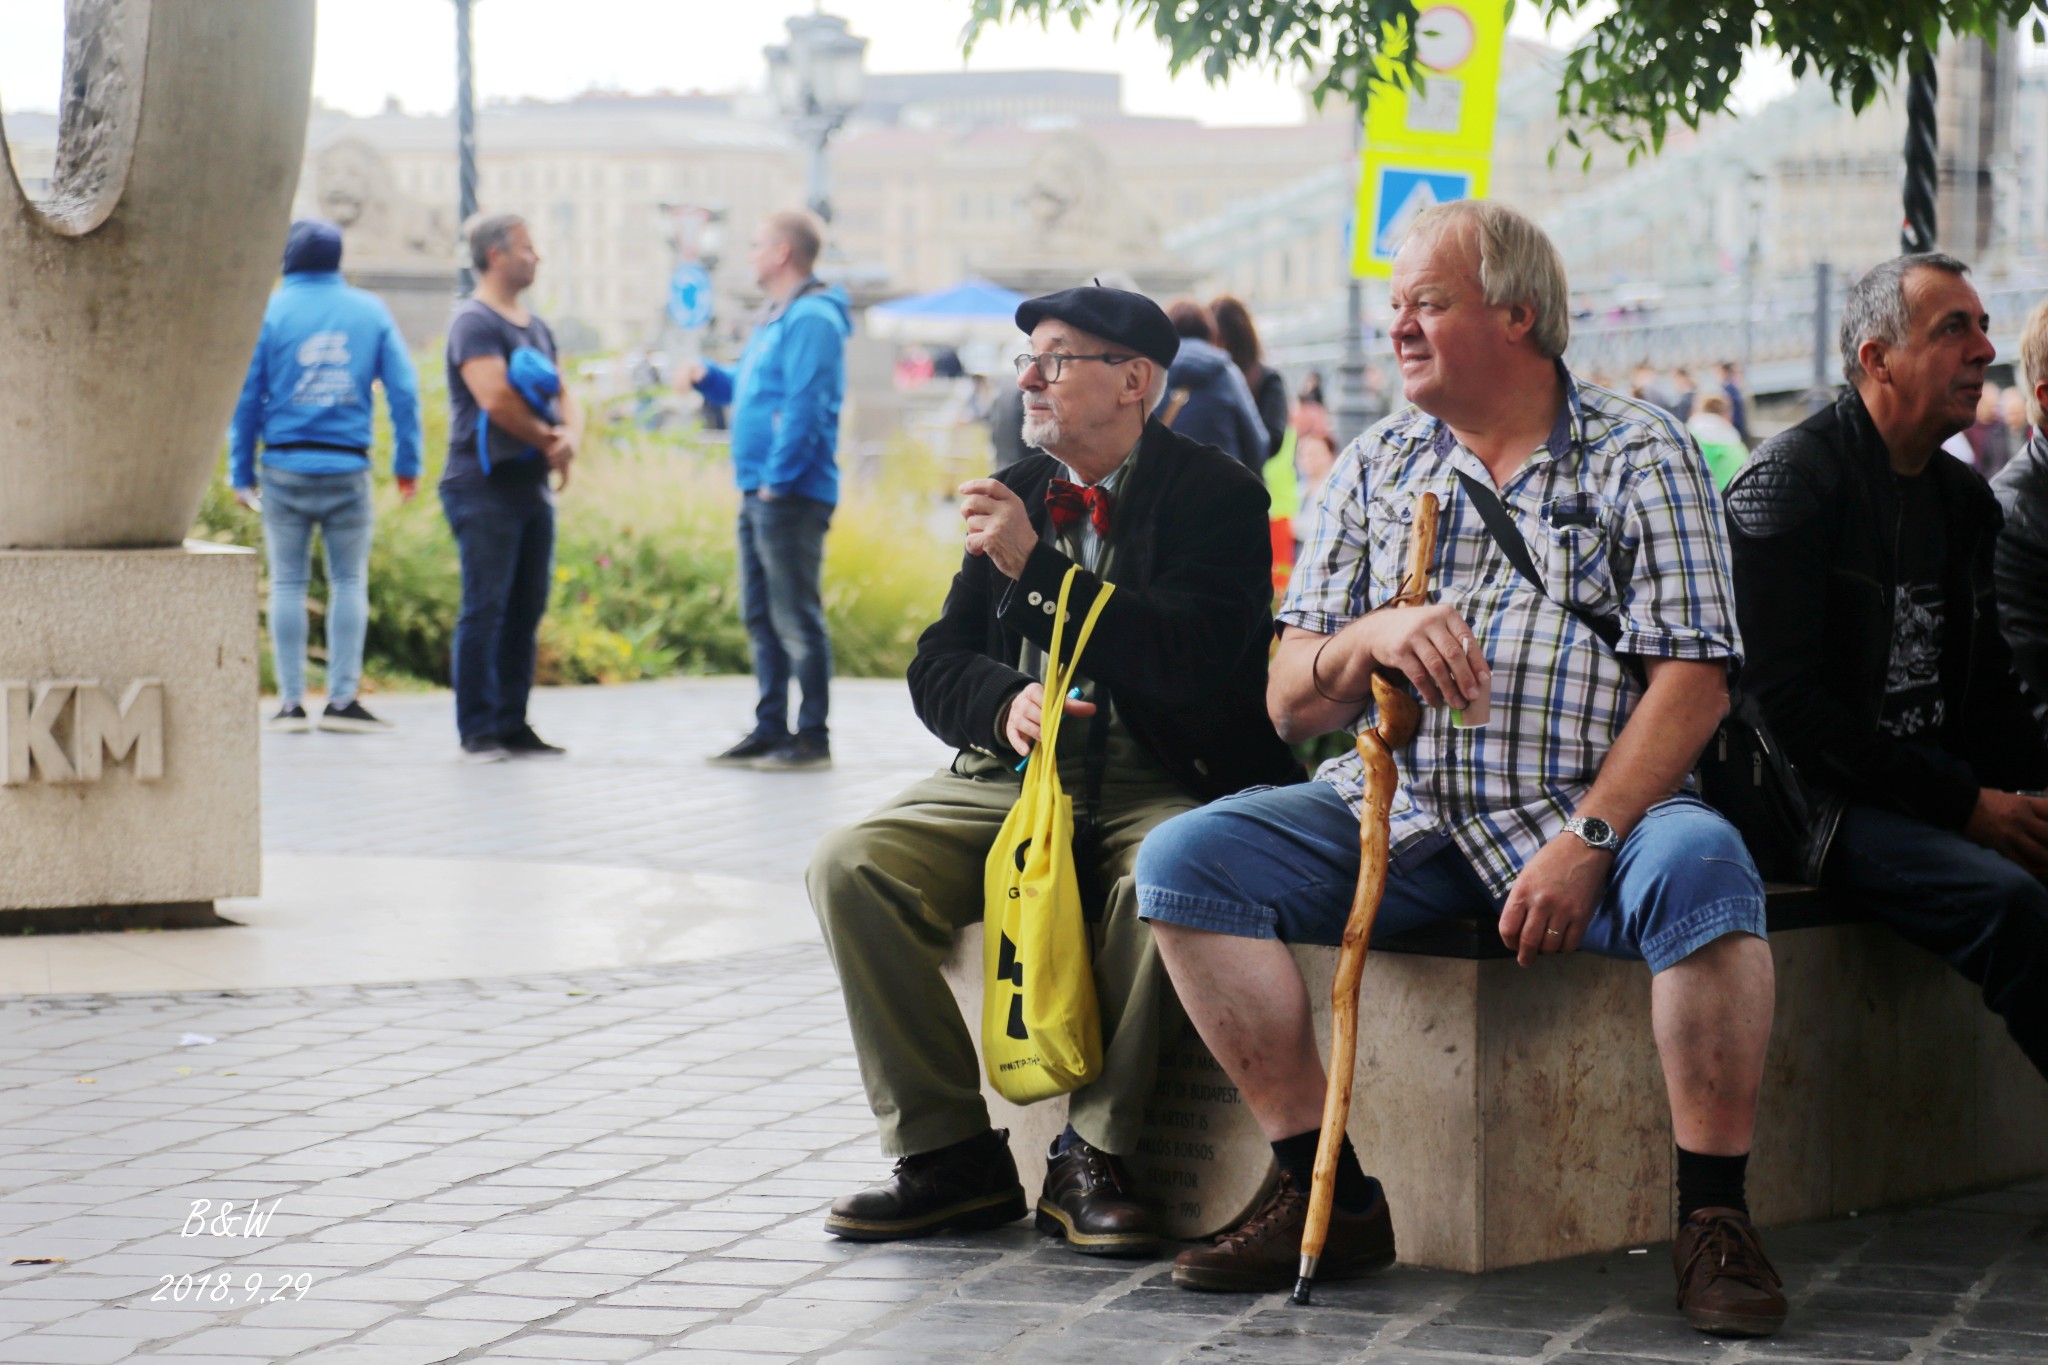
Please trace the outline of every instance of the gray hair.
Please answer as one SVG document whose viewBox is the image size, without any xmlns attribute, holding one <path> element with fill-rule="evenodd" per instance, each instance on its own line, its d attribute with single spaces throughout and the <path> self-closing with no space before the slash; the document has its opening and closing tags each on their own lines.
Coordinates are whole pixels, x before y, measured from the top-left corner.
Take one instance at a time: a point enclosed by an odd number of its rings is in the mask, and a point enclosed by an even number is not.
<svg viewBox="0 0 2048 1365">
<path fill-rule="evenodd" d="M 2037 428 L 2048 426 L 2048 417 L 2037 397 L 2037 388 L 2044 379 L 2048 379 L 2048 299 L 2043 299 L 2029 314 L 2023 329 L 2019 347 L 2020 377 L 2030 422 Z"/>
<path fill-rule="evenodd" d="M 1858 354 L 1863 343 L 1874 340 L 1895 348 L 1908 344 L 1910 319 L 1905 294 L 1905 279 L 1918 268 L 1938 269 L 1959 277 L 1969 274 L 1969 267 L 1959 259 L 1940 252 L 1926 252 L 1898 256 L 1874 266 L 1851 286 L 1844 304 L 1839 333 L 1844 380 L 1853 387 L 1866 376 Z"/>
<path fill-rule="evenodd" d="M 1486 304 L 1497 307 L 1527 303 L 1535 317 L 1529 335 L 1546 360 L 1562 356 L 1570 339 L 1569 287 L 1564 262 L 1554 243 L 1532 219 L 1500 201 L 1466 199 L 1437 204 L 1417 215 L 1403 241 L 1428 241 L 1461 224 L 1470 224 L 1479 262 L 1479 276 Z"/>
<path fill-rule="evenodd" d="M 1144 357 L 1152 366 L 1153 373 L 1148 387 L 1145 411 L 1148 415 L 1157 410 L 1166 392 L 1169 379 L 1169 371 L 1168 367 L 1149 357 Z"/>
<path fill-rule="evenodd" d="M 473 267 L 479 275 L 489 270 L 489 253 L 492 248 L 507 249 L 510 243 L 510 234 L 516 228 L 527 226 L 525 220 L 517 214 L 502 213 L 474 218 L 465 226 L 465 236 L 468 242 Z"/>
</svg>

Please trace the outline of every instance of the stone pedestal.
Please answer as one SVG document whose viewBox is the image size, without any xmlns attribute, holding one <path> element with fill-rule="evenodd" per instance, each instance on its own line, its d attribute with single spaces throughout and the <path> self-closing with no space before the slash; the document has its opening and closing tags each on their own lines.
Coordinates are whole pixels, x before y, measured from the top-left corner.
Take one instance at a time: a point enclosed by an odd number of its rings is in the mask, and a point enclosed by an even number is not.
<svg viewBox="0 0 2048 1365">
<path fill-rule="evenodd" d="M 257 557 L 250 550 L 193 542 L 177 549 L 0 551 L 0 879 L 0 911 L 195 902 L 258 894 L 260 877 Z"/>
<path fill-rule="evenodd" d="M 1470 1273 L 1666 1240 L 1674 1235 L 1673 1149 L 1663 1077 L 1650 1030 L 1650 976 L 1643 966 L 1576 953 L 1525 971 L 1512 963 L 1377 952 L 1367 962 L 1349 1133 L 1368 1171 L 1386 1181 L 1403 1262 Z M 1761 1224 L 1792 1223 L 2005 1184 L 2048 1172 L 2048 1088 L 1971 988 L 1942 963 L 1875 925 L 1840 924 L 1775 934 L 1777 1007 L 1749 1181 L 1750 1205 Z M 1171 1236 L 1208 1236 L 1244 1218 L 1273 1176 L 1270 1151 L 1243 1103 L 1173 1003 L 1161 1017 L 1161 1065 L 1147 1130 L 1127 1164 Z M 1035 1198 L 1046 1145 L 1064 1122 L 1064 1099 L 1020 1109 L 988 1095 L 994 1123 L 1008 1128 L 1028 1198 Z M 979 1017 L 981 942 L 977 925 L 960 936 L 947 972 L 972 1029 Z M 1327 1059 L 1334 949 L 1295 947 Z"/>
</svg>

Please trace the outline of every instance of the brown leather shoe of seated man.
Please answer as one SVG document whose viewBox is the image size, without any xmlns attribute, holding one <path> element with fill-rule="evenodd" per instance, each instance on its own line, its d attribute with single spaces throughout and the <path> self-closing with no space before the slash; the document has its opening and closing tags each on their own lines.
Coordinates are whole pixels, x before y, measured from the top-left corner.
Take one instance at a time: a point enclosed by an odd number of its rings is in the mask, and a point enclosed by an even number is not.
<svg viewBox="0 0 2048 1365">
<path fill-rule="evenodd" d="M 1047 1155 L 1047 1171 L 1035 1221 L 1039 1231 L 1063 1240 L 1069 1248 L 1082 1254 L 1110 1256 L 1143 1255 L 1154 1250 L 1159 1239 L 1151 1214 L 1137 1199 L 1122 1160 L 1075 1137 L 1064 1154 L 1057 1151 L 1057 1141 Z"/>
<path fill-rule="evenodd" d="M 1672 1250 L 1677 1278 L 1677 1305 L 1695 1329 L 1718 1336 L 1757 1337 L 1776 1333 L 1788 1315 L 1781 1279 L 1763 1252 L 1757 1231 L 1744 1213 L 1730 1208 L 1703 1208 L 1692 1213 L 1680 1230 Z"/>
<path fill-rule="evenodd" d="M 1217 1239 L 1213 1245 L 1183 1251 L 1174 1262 L 1173 1282 L 1180 1287 L 1201 1291 L 1264 1292 L 1291 1288 L 1296 1282 L 1308 1197 L 1284 1171 L 1273 1194 L 1243 1225 Z M 1318 1282 L 1359 1278 L 1390 1266 L 1395 1261 L 1395 1241 L 1388 1203 L 1381 1190 L 1370 1209 L 1354 1215 L 1333 1207 L 1327 1237 L 1316 1275 Z"/>
<path fill-rule="evenodd" d="M 825 1231 L 842 1238 L 860 1241 L 885 1241 L 923 1237 L 941 1232 L 991 1228 L 1020 1219 L 1025 1213 L 1023 1193 L 1007 1141 L 1008 1131 L 993 1129 L 948 1147 L 899 1159 L 890 1180 L 835 1200 L 825 1220 Z"/>
</svg>

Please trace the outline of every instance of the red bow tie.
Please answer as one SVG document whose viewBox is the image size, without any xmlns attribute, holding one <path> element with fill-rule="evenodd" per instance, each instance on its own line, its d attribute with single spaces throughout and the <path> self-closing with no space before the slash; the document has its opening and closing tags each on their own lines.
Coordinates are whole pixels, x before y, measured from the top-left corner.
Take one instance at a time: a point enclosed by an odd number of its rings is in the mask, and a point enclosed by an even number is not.
<svg viewBox="0 0 2048 1365">
<path fill-rule="evenodd" d="M 1107 537 L 1110 525 L 1111 497 L 1109 490 L 1096 486 L 1084 487 L 1060 478 L 1052 478 L 1047 488 L 1046 501 L 1051 520 L 1056 530 L 1065 531 L 1079 520 L 1085 510 L 1098 537 Z"/>
</svg>

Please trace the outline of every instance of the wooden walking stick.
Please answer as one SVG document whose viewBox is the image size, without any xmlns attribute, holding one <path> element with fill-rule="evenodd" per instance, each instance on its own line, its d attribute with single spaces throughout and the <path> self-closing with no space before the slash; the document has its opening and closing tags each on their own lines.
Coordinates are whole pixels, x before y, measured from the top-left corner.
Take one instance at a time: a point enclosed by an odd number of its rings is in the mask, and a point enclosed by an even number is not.
<svg viewBox="0 0 2048 1365">
<path fill-rule="evenodd" d="M 1351 1101 L 1358 1026 L 1358 998 L 1370 938 L 1388 876 L 1391 808 L 1398 780 L 1392 752 L 1413 740 L 1421 710 L 1402 682 L 1375 671 L 1370 689 L 1378 712 L 1378 725 L 1358 732 L 1356 746 L 1365 766 L 1360 831 L 1361 863 L 1353 901 L 1342 939 L 1332 989 L 1332 1031 L 1329 1076 L 1293 1300 L 1298 1306 L 1310 1303 L 1311 1285 L 1325 1244 L 1332 1207 L 1337 1165 Z M 1418 495 L 1410 540 L 1407 573 L 1392 606 L 1427 602 L 1429 571 L 1434 558 L 1439 506 L 1435 493 Z"/>
</svg>

